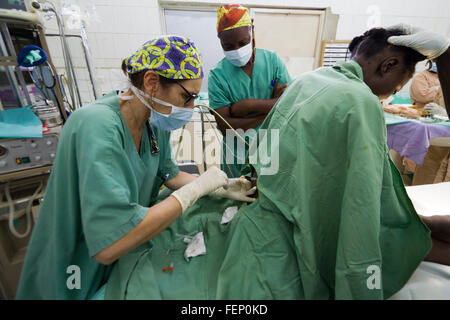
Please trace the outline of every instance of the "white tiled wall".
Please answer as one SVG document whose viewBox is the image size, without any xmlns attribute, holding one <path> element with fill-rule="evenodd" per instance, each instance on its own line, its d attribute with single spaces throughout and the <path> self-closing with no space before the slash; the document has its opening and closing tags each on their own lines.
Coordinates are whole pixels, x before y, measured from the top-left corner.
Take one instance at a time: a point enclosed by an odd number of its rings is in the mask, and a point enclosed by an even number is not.
<svg viewBox="0 0 450 320">
<path fill-rule="evenodd" d="M 120 73 L 120 65 L 123 58 L 129 55 L 146 41 L 161 34 L 159 14 L 159 6 L 157 0 L 94 0 L 96 13 L 87 26 L 88 42 L 92 55 L 95 68 L 95 75 L 98 83 L 101 87 L 101 93 L 109 93 L 112 89 L 112 84 Z M 78 82 L 83 102 L 86 104 L 94 100 L 94 96 L 80 39 L 70 39 L 69 44 L 76 72 L 80 74 Z M 59 38 L 49 37 L 48 42 L 52 57 L 59 73 L 65 73 L 60 42 Z M 56 19 L 54 18 L 46 22 L 47 33 L 57 33 Z M 69 34 L 79 34 L 78 30 L 65 30 Z"/>
<path fill-rule="evenodd" d="M 366 30 L 369 17 L 373 15 L 367 10 L 372 6 L 377 6 L 380 13 L 380 20 L 381 26 L 386 26 L 402 22 L 410 23 L 437 31 L 445 33 L 450 37 L 450 1 L 446 0 L 433 0 L 429 1 L 417 0 L 245 0 L 241 2 L 250 5 L 261 5 L 285 7 L 312 7 L 316 8 L 331 7 L 333 13 L 340 15 L 340 19 L 337 32 L 337 39 L 350 39 Z M 224 3 L 236 3 L 235 1 L 203 0 L 200 2 L 221 4 Z M 191 0 L 167 0 L 163 3 L 191 3 Z"/>
<path fill-rule="evenodd" d="M 96 69 L 96 74 L 102 93 L 108 93 L 112 88 L 112 84 L 119 74 L 121 60 L 135 50 L 147 40 L 162 34 L 160 16 L 160 3 L 156 0 L 94 0 L 97 16 L 87 27 L 89 42 Z M 382 27 L 402 22 L 414 24 L 446 34 L 450 37 L 450 0 L 434 0 L 430 1 L 416 0 L 244 0 L 242 4 L 255 5 L 267 5 L 283 7 L 331 7 L 333 13 L 340 15 L 337 33 L 337 39 L 351 39 L 367 30 L 369 21 L 378 21 Z M 79 84 L 82 91 L 83 101 L 87 103 L 93 100 L 93 95 L 88 78 L 81 45 L 75 40 L 71 40 L 71 47 L 75 66 L 84 72 Z M 53 58 L 60 72 L 63 72 L 63 62 L 58 38 L 49 39 L 49 44 Z M 189 3 L 198 2 L 219 4 L 224 3 L 235 3 L 235 1 L 204 0 L 200 1 L 184 0 L 168 0 L 163 3 Z M 46 23 L 49 32 L 56 32 L 55 18 Z M 377 10 L 380 14 L 379 18 L 373 16 Z"/>
</svg>

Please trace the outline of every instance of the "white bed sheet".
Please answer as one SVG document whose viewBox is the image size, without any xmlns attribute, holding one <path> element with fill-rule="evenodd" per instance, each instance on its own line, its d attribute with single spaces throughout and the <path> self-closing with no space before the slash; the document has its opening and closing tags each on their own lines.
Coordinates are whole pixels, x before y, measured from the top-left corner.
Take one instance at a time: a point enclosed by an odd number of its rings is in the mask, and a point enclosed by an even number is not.
<svg viewBox="0 0 450 320">
<path fill-rule="evenodd" d="M 425 216 L 440 215 L 450 215 L 450 182 L 446 182 L 444 183 L 415 186 L 410 187 L 406 187 L 407 192 L 418 214 Z"/>
</svg>

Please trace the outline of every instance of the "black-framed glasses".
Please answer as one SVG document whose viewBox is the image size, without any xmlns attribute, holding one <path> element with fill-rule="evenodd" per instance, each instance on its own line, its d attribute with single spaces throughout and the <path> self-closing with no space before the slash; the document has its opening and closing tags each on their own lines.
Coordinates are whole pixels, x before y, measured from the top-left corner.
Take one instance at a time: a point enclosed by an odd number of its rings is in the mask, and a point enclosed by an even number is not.
<svg viewBox="0 0 450 320">
<path fill-rule="evenodd" d="M 189 97 L 185 102 L 184 104 L 185 106 L 189 104 L 192 100 L 196 100 L 198 98 L 198 94 L 193 93 L 189 92 L 186 88 L 179 83 L 177 81 L 177 83 L 186 93 Z"/>
</svg>

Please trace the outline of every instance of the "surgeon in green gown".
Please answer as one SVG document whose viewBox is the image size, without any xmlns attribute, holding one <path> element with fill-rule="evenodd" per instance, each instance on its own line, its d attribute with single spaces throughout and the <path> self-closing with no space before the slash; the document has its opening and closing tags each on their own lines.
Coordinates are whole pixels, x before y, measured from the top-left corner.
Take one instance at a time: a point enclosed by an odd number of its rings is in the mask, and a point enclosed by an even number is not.
<svg viewBox="0 0 450 320">
<path fill-rule="evenodd" d="M 89 299 L 105 283 L 116 260 L 150 240 L 165 229 L 199 198 L 212 192 L 219 197 L 251 201 L 247 196 L 246 184 L 241 181 L 229 181 L 225 173 L 214 167 L 198 177 L 180 171 L 172 158 L 169 141 L 170 131 L 178 128 L 190 121 L 193 111 L 193 103 L 200 89 L 203 76 L 203 69 L 200 55 L 194 44 L 184 37 L 167 36 L 146 42 L 140 49 L 123 61 L 122 68 L 128 77 L 128 89 L 119 95 L 113 92 L 78 110 L 70 116 L 61 133 L 57 154 L 37 221 L 29 244 L 17 294 L 17 299 Z M 163 201 L 155 205 L 158 192 L 163 185 L 175 191 Z"/>
<path fill-rule="evenodd" d="M 242 166 L 245 162 L 245 157 L 248 151 L 247 145 L 237 138 L 221 118 L 222 117 L 235 129 L 239 129 L 240 134 L 245 135 L 248 142 L 252 139 L 261 124 L 291 80 L 290 76 L 283 62 L 275 51 L 255 48 L 254 28 L 247 8 L 237 5 L 222 5 L 218 10 L 218 23 L 217 28 L 219 41 L 224 51 L 225 57 L 210 71 L 208 83 L 208 90 L 210 106 L 218 112 L 221 117 L 215 115 L 218 126 L 224 136 L 221 163 L 221 168 L 231 177 L 239 177 Z"/>
</svg>

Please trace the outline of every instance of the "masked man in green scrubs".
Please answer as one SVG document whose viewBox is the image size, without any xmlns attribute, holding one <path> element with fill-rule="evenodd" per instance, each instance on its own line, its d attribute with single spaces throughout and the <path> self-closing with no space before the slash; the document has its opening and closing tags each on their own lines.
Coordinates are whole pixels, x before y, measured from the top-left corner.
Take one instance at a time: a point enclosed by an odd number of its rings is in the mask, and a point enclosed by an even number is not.
<svg viewBox="0 0 450 320">
<path fill-rule="evenodd" d="M 233 128 L 245 131 L 254 128 L 246 134 L 250 140 L 285 89 L 291 78 L 284 64 L 276 52 L 262 49 L 256 49 L 252 22 L 247 8 L 237 5 L 222 5 L 218 11 L 218 21 L 217 26 L 218 34 L 225 56 L 210 73 L 208 84 L 210 106 L 218 112 Z M 248 149 L 244 143 L 237 139 L 220 117 L 216 116 L 216 120 L 220 129 L 224 136 L 222 164 L 222 170 L 226 172 L 229 177 L 238 177 Z"/>
<path fill-rule="evenodd" d="M 193 43 L 188 39 L 174 36 L 168 36 L 146 42 L 140 49 L 123 61 L 122 68 L 128 77 L 129 89 L 119 95 L 113 92 L 78 110 L 70 116 L 60 136 L 57 154 L 37 222 L 29 244 L 17 294 L 18 299 L 89 299 L 108 278 L 113 263 L 127 253 L 146 243 L 165 229 L 201 197 L 208 194 L 251 202 L 248 184 L 241 180 L 229 180 L 224 172 L 214 167 L 198 177 L 180 171 L 172 158 L 169 141 L 170 132 L 189 122 L 193 113 L 193 103 L 201 87 L 203 70 L 200 54 Z M 162 202 L 155 204 L 158 193 L 162 185 L 176 191 Z"/>
</svg>

